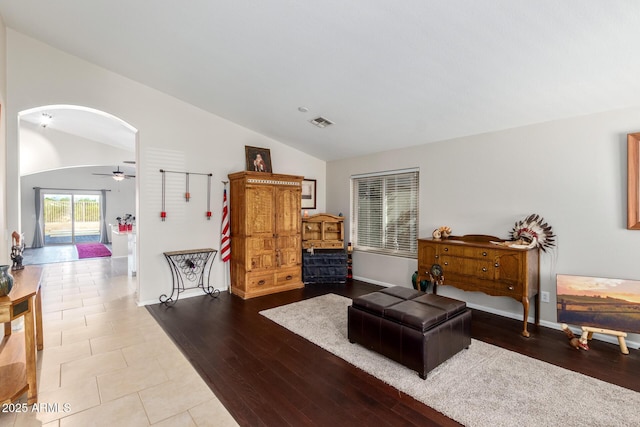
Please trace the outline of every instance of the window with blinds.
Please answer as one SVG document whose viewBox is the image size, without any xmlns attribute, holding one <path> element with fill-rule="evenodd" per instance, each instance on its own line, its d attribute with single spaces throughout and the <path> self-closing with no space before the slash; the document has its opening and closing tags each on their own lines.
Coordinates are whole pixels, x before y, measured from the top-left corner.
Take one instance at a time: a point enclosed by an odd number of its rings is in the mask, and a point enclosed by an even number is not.
<svg viewBox="0 0 640 427">
<path fill-rule="evenodd" d="M 352 176 L 352 197 L 353 202 L 351 218 L 351 239 L 355 249 L 359 250 L 413 258 L 417 257 L 418 209 L 418 200 L 419 170 L 410 170 Z"/>
</svg>

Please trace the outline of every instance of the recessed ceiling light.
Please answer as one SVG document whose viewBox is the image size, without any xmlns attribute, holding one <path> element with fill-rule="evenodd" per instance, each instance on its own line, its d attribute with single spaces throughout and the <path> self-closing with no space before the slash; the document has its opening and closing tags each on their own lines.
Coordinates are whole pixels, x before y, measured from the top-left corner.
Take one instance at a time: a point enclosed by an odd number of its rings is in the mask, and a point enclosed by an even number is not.
<svg viewBox="0 0 640 427">
<path fill-rule="evenodd" d="M 44 128 L 45 128 L 50 124 L 52 120 L 52 116 L 50 114 L 46 113 L 42 113 L 40 120 L 40 125 Z"/>
</svg>

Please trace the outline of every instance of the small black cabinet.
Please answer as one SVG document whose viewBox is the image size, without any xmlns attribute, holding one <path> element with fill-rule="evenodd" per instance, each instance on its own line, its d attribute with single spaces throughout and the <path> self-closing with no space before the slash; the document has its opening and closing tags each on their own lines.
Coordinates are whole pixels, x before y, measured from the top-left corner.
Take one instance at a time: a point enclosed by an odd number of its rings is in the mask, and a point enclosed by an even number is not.
<svg viewBox="0 0 640 427">
<path fill-rule="evenodd" d="M 346 283 L 347 273 L 347 252 L 344 250 L 331 250 L 326 249 L 310 252 L 304 250 L 302 255 L 303 263 L 303 282 L 306 284 L 323 283 Z"/>
</svg>

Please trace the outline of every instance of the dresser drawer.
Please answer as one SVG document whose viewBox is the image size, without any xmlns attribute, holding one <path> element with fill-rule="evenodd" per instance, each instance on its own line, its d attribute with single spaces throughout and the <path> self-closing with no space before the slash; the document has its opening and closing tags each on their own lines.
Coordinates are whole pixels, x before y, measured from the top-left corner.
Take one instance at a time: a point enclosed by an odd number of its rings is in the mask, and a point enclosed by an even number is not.
<svg viewBox="0 0 640 427">
<path fill-rule="evenodd" d="M 482 292 L 495 296 L 504 296 L 511 297 L 517 300 L 521 300 L 523 293 L 523 287 L 522 283 L 510 283 L 498 281 L 487 281 L 487 283 L 483 283 L 482 289 L 478 289 Z"/>
<path fill-rule="evenodd" d="M 281 270 L 276 273 L 276 286 L 286 286 L 293 283 L 301 282 L 301 269 L 298 267 L 294 268 Z"/>
<path fill-rule="evenodd" d="M 451 256 L 471 258 L 480 259 L 494 259 L 497 255 L 495 250 L 484 248 L 474 247 L 470 247 L 454 245 L 442 245 L 437 254 L 441 257 L 447 255 Z"/>
<path fill-rule="evenodd" d="M 252 291 L 265 288 L 270 288 L 275 286 L 274 276 L 273 272 L 268 274 L 247 274 L 246 283 L 246 291 Z"/>
</svg>

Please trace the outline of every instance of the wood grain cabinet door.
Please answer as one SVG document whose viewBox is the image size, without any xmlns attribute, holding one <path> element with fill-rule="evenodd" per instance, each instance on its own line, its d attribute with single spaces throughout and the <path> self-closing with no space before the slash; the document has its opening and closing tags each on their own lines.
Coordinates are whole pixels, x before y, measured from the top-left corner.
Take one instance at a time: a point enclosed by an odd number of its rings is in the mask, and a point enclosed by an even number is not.
<svg viewBox="0 0 640 427">
<path fill-rule="evenodd" d="M 245 227 L 247 236 L 263 236 L 267 235 L 273 237 L 275 233 L 276 229 L 274 221 L 275 217 L 274 190 L 274 186 L 259 185 L 254 186 L 247 186 L 246 190 L 246 199 L 245 204 L 246 214 L 245 219 L 246 223 Z"/>
<path fill-rule="evenodd" d="M 496 281 L 499 285 L 499 290 L 504 291 L 503 295 L 514 297 L 516 299 L 520 299 L 523 291 L 523 281 L 526 277 L 522 270 L 523 268 L 523 262 L 521 253 L 513 252 L 496 255 Z"/>
<path fill-rule="evenodd" d="M 277 266 L 283 268 L 292 267 L 301 265 L 301 220 L 300 216 L 301 206 L 301 190 L 299 186 L 278 186 L 276 190 L 275 202 L 277 207 L 276 212 L 276 228 L 275 232 L 276 236 Z"/>
<path fill-rule="evenodd" d="M 246 247 L 246 271 L 253 271 L 267 270 L 273 268 L 276 264 L 276 252 L 274 206 L 273 198 L 274 190 L 272 186 L 257 185 L 259 186 L 247 186 L 245 195 L 246 199 L 245 207 L 247 211 L 245 227 L 246 233 L 245 241 Z"/>
<path fill-rule="evenodd" d="M 263 236 L 259 236 L 255 237 L 248 237 L 244 240 L 247 247 L 247 254 L 246 258 L 248 265 L 244 266 L 247 271 L 269 270 L 276 266 L 276 261 L 275 238 Z"/>
<path fill-rule="evenodd" d="M 429 273 L 431 266 L 435 263 L 439 263 L 438 254 L 438 245 L 432 243 L 420 240 L 418 242 L 418 274 L 419 272 L 418 280 L 420 281 L 429 279 Z"/>
</svg>

